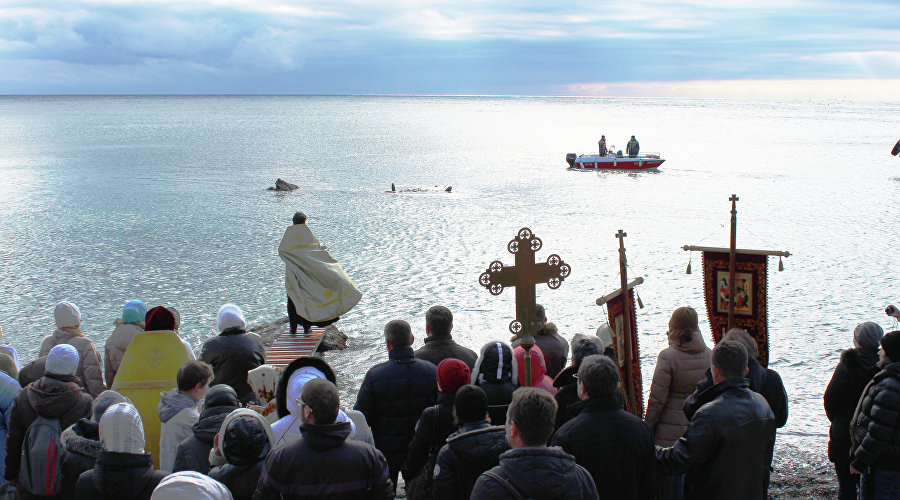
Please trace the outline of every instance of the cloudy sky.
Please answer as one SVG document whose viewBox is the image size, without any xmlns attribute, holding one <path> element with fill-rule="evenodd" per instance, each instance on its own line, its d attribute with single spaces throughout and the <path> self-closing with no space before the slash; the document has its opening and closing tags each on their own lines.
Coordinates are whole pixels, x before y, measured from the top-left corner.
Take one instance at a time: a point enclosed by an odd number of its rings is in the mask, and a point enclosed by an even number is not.
<svg viewBox="0 0 900 500">
<path fill-rule="evenodd" d="M 468 0 L 326 1 L 232 0 L 154 1 L 0 0 L 0 94 L 93 93 L 202 93 L 648 95 L 881 97 L 894 100 L 900 85 L 900 3 L 896 0 L 631 0 Z"/>
</svg>

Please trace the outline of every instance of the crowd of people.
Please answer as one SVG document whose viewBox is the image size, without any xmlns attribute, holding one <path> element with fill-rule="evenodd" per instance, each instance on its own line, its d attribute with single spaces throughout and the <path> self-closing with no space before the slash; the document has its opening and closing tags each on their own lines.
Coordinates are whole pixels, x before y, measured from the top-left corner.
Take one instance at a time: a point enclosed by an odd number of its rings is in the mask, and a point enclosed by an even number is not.
<svg viewBox="0 0 900 500">
<path fill-rule="evenodd" d="M 402 477 L 407 498 L 698 499 L 766 498 L 776 433 L 788 418 L 788 398 L 779 374 L 757 362 L 757 343 L 745 330 L 733 329 L 711 350 L 704 344 L 695 310 L 684 306 L 673 311 L 668 330 L 669 346 L 658 355 L 645 416 L 625 412 L 618 363 L 608 325 L 593 335 L 577 334 L 567 343 L 539 305 L 536 312 L 542 326 L 530 351 L 531 379 L 525 383 L 524 347 L 499 339 L 487 342 L 476 352 L 453 340 L 453 314 L 444 306 L 434 306 L 426 312 L 424 346 L 414 351 L 412 326 L 404 320 L 389 321 L 383 330 L 388 359 L 367 369 L 352 409 L 341 403 L 337 374 L 322 357 L 298 357 L 279 374 L 265 363 L 265 350 L 260 336 L 247 332 L 241 308 L 227 303 L 217 313 L 218 334 L 204 342 L 198 359 L 187 359 L 174 374 L 175 386 L 161 393 L 155 413 L 149 414 L 129 399 L 128 383 L 116 382 L 133 339 L 152 331 L 176 335 L 181 319 L 174 308 L 127 301 L 101 356 L 81 330 L 80 310 L 64 301 L 54 311 L 57 330 L 43 340 L 39 358 L 22 367 L 14 347 L 0 347 L 0 448 L 0 470 L 7 481 L 0 498 L 157 499 L 395 498 Z M 832 423 L 829 453 L 840 479 L 840 498 L 881 498 L 895 498 L 900 484 L 900 373 L 900 331 L 886 334 L 874 323 L 862 323 L 853 333 L 855 348 L 845 351 L 825 394 L 826 411 Z M 146 443 L 146 426 L 159 426 L 159 443 Z"/>
</svg>

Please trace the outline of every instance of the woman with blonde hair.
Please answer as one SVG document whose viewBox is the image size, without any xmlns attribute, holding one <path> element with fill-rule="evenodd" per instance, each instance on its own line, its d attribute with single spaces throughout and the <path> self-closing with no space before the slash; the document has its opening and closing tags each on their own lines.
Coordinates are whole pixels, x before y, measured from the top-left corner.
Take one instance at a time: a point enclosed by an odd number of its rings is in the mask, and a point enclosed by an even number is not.
<svg viewBox="0 0 900 500">
<path fill-rule="evenodd" d="M 678 307 L 671 316 L 667 333 L 669 346 L 660 352 L 653 378 L 645 417 L 645 421 L 654 433 L 655 444 L 665 447 L 671 447 L 688 428 L 688 421 L 684 414 L 683 407 L 685 399 L 693 392 L 697 383 L 711 366 L 711 351 L 704 343 L 699 329 L 697 313 L 692 307 Z M 683 476 L 660 477 L 658 499 L 681 499 Z"/>
</svg>

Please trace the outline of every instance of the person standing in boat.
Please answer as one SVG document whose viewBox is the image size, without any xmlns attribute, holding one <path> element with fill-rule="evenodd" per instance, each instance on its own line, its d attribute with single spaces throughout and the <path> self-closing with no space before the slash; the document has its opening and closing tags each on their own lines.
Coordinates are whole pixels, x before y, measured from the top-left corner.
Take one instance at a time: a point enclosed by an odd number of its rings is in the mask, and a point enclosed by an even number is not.
<svg viewBox="0 0 900 500">
<path fill-rule="evenodd" d="M 599 147 L 599 155 L 602 156 L 606 156 L 608 151 L 607 150 L 605 135 L 601 135 L 601 138 L 598 143 Z"/>
<path fill-rule="evenodd" d="M 626 146 L 626 154 L 630 157 L 637 157 L 639 153 L 640 146 L 634 135 L 632 135 L 630 140 Z"/>
<path fill-rule="evenodd" d="M 307 216 L 301 212 L 296 212 L 293 217 L 293 225 L 287 228 L 278 248 L 280 258 L 285 262 L 286 272 L 287 307 L 291 335 L 296 334 L 298 325 L 302 325 L 307 335 L 311 326 L 326 326 L 335 322 L 359 302 L 361 294 L 341 266 L 330 254 L 306 225 Z"/>
</svg>

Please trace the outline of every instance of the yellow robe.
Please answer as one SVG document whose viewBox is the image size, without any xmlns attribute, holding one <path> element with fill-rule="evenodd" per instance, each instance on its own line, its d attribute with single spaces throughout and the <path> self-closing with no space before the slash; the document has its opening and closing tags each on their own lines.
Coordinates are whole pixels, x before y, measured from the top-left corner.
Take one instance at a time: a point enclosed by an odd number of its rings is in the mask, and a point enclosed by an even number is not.
<svg viewBox="0 0 900 500">
<path fill-rule="evenodd" d="M 306 224 L 296 224 L 287 228 L 279 246 L 279 255 L 286 265 L 286 284 L 287 294 L 294 304 L 298 315 L 312 322 L 328 321 L 346 313 L 358 303 L 362 295 L 340 265 L 329 253 L 326 247 L 321 244 Z"/>
</svg>

